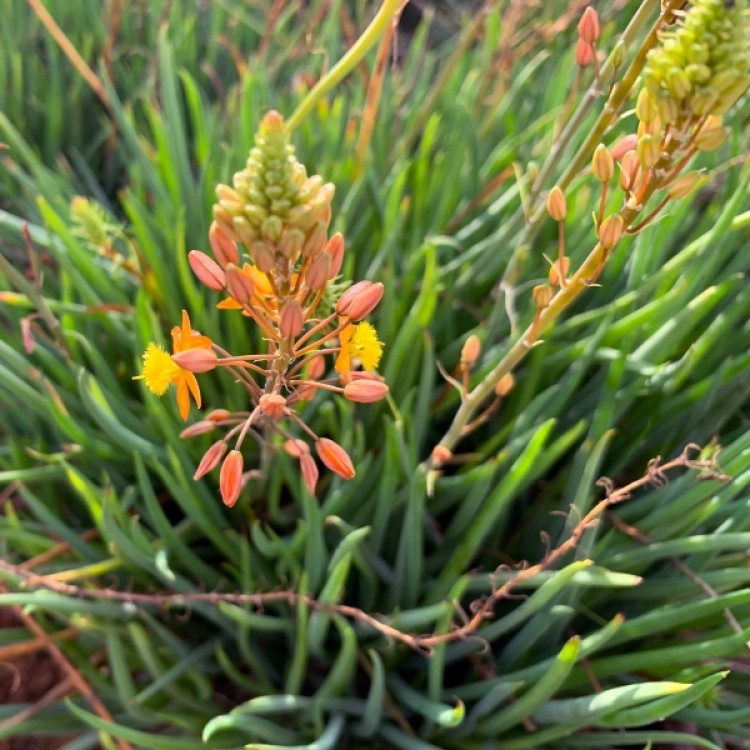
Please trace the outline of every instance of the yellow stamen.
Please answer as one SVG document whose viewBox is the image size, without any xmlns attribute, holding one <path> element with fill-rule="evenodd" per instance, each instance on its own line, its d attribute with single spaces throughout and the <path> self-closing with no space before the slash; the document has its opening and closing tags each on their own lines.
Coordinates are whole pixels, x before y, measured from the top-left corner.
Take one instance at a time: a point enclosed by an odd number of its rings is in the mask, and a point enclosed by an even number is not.
<svg viewBox="0 0 750 750">
<path fill-rule="evenodd" d="M 172 359 L 170 355 L 158 344 L 150 342 L 143 355 L 143 373 L 134 379 L 143 379 L 147 388 L 158 397 L 164 395 L 172 381 L 181 373 L 181 369 Z"/>
</svg>

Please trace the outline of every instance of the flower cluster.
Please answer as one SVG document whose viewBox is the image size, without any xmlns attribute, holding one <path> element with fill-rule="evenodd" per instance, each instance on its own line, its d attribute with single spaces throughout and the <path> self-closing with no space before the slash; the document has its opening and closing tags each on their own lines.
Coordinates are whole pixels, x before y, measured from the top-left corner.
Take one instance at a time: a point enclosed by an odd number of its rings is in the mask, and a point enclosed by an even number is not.
<svg viewBox="0 0 750 750">
<path fill-rule="evenodd" d="M 259 327 L 267 344 L 267 352 L 234 355 L 191 328 L 188 312 L 183 311 L 182 325 L 172 330 L 173 348 L 171 354 L 152 342 L 145 351 L 142 378 L 149 390 L 160 396 L 175 384 L 180 415 L 187 420 L 191 394 L 200 408 L 201 397 L 196 375 L 224 367 L 246 391 L 251 406 L 240 413 L 218 408 L 182 432 L 183 437 L 191 437 L 223 427 L 228 432 L 207 450 L 194 476 L 198 479 L 220 465 L 220 492 L 225 505 L 234 506 L 248 477 L 241 448 L 248 431 L 280 437 L 288 454 L 297 459 L 307 488 L 314 493 L 319 471 L 307 443 L 288 430 L 291 425 L 312 440 L 319 458 L 328 469 L 348 480 L 356 474 L 351 460 L 342 447 L 330 439 L 316 435 L 294 410 L 321 390 L 338 393 L 353 402 L 369 403 L 384 399 L 390 389 L 376 372 L 383 347 L 373 326 L 364 320 L 381 301 L 384 285 L 361 280 L 336 297 L 331 282 L 340 274 L 346 246 L 340 233 L 328 237 L 334 186 L 316 175 L 309 177 L 295 156 L 282 116 L 270 111 L 263 120 L 244 169 L 234 175 L 232 186 L 218 185 L 209 238 L 214 258 L 196 249 L 189 253 L 190 266 L 203 286 L 226 295 L 217 307 L 242 313 Z M 329 377 L 326 357 L 333 358 L 333 371 Z"/>
</svg>

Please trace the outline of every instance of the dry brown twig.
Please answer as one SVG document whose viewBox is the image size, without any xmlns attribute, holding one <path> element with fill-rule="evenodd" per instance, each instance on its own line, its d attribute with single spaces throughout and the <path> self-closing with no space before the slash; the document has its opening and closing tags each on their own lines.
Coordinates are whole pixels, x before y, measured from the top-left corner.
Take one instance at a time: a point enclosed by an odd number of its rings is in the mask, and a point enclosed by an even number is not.
<svg viewBox="0 0 750 750">
<path fill-rule="evenodd" d="M 80 75 L 108 110 L 112 109 L 111 104 L 105 87 L 97 75 L 82 57 L 70 40 L 54 19 L 41 0 L 27 0 L 28 4 L 39 20 Z"/>
<path fill-rule="evenodd" d="M 318 611 L 335 612 L 359 624 L 373 629 L 389 640 L 400 643 L 428 656 L 437 646 L 466 639 L 481 637 L 478 632 L 483 623 L 493 618 L 495 607 L 501 600 L 510 598 L 512 591 L 535 576 L 556 566 L 564 557 L 575 549 L 586 531 L 596 525 L 605 511 L 629 499 L 634 491 L 650 486 L 658 488 L 665 486 L 668 473 L 680 469 L 698 470 L 709 479 L 725 481 L 729 478 L 718 472 L 715 458 L 691 458 L 691 453 L 702 451 L 699 445 L 689 444 L 679 456 L 663 464 L 660 458 L 653 459 L 643 476 L 617 489 L 610 480 L 602 477 L 597 484 L 605 489 L 605 497 L 596 504 L 575 525 L 567 539 L 558 546 L 548 550 L 540 562 L 518 568 L 516 575 L 494 589 L 491 594 L 472 603 L 471 614 L 447 632 L 439 634 L 416 635 L 402 631 L 377 616 L 350 605 L 323 603 L 310 596 L 287 590 L 256 593 L 199 592 L 187 594 L 150 594 L 98 588 L 86 588 L 62 582 L 51 575 L 39 575 L 32 573 L 22 565 L 15 565 L 0 558 L 0 568 L 21 580 L 20 588 L 41 588 L 71 597 L 119 602 L 125 604 L 158 607 L 172 606 L 187 607 L 194 603 L 251 605 L 260 608 L 272 603 L 285 603 L 291 606 L 304 604 Z"/>
</svg>

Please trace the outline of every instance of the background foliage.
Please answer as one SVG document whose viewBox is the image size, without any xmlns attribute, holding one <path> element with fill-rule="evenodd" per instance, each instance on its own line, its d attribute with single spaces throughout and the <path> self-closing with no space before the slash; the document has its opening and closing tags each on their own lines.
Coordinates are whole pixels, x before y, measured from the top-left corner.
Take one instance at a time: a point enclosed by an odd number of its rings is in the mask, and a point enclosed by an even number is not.
<svg viewBox="0 0 750 750">
<path fill-rule="evenodd" d="M 147 340 L 162 339 L 187 305 L 198 328 L 234 351 L 259 338 L 243 321 L 220 315 L 188 270 L 186 252 L 205 245 L 214 187 L 243 163 L 258 121 L 270 106 L 287 113 L 365 26 L 372 12 L 367 3 L 110 2 L 95 14 L 86 0 L 47 3 L 63 31 L 105 85 L 104 101 L 95 96 L 22 0 L 9 0 L 0 31 L 0 140 L 8 145 L 0 172 L 0 322 L 1 479 L 4 485 L 0 541 L 6 590 L 0 604 L 26 608 L 18 626 L 0 631 L 0 649 L 28 641 L 28 618 L 48 633 L 68 633 L 56 645 L 110 713 L 107 719 L 77 690 L 44 706 L 0 706 L 0 736 L 70 733 L 66 750 L 121 744 L 152 748 L 271 746 L 443 748 L 608 747 L 672 742 L 710 748 L 747 747 L 747 620 L 750 608 L 747 398 L 750 294 L 748 288 L 747 102 L 732 114 L 734 138 L 704 163 L 711 176 L 704 190 L 619 248 L 600 280 L 527 359 L 499 412 L 465 443 L 466 461 L 439 481 L 430 499 L 419 467 L 455 411 L 458 398 L 440 380 L 438 362 L 451 372 L 469 332 L 481 335 L 488 364 L 507 344 L 514 322 L 532 318 L 528 289 L 547 274 L 543 254 L 555 254 L 555 227 L 546 225 L 527 248 L 518 248 L 519 175 L 544 157 L 572 81 L 574 27 L 583 2 L 529 3 L 526 13 L 511 13 L 514 3 L 488 2 L 483 15 L 436 7 L 412 33 L 401 32 L 365 156 L 356 156 L 374 55 L 307 119 L 293 138 L 302 162 L 338 185 L 333 224 L 348 237 L 344 277 L 381 279 L 388 289 L 375 321 L 387 346 L 383 367 L 394 404 L 364 409 L 322 398 L 304 416 L 316 430 L 341 442 L 357 460 L 357 478 L 347 483 L 326 477 L 315 500 L 306 494 L 289 458 L 277 454 L 266 484 L 255 483 L 232 512 L 221 507 L 214 481 L 190 478 L 211 436 L 184 442 L 174 403 L 149 396 L 132 378 Z M 591 529 L 563 566 L 538 576 L 471 639 L 438 647 L 428 659 L 337 613 L 283 602 L 263 607 L 195 601 L 185 607 L 137 606 L 26 586 L 18 566 L 74 586 L 176 594 L 287 590 L 381 614 L 407 633 L 446 632 L 472 600 L 490 593 L 496 566 L 538 560 L 569 533 L 569 524 L 600 499 L 599 475 L 624 483 L 641 475 L 650 457 L 678 454 L 689 441 L 722 448 L 720 466 L 732 482 L 699 481 L 693 472 L 640 494 L 616 510 L 618 522 Z M 570 190 L 567 238 L 574 257 L 588 249 L 595 195 L 585 175 Z M 219 376 L 204 386 L 205 403 L 239 409 L 242 398 Z M 514 251 L 524 254 L 513 306 L 496 285 Z M 619 3 L 599 8 L 610 43 L 635 6 Z M 611 144 L 633 124 L 625 120 L 607 139 Z M 501 567 L 496 582 L 515 574 Z"/>
</svg>

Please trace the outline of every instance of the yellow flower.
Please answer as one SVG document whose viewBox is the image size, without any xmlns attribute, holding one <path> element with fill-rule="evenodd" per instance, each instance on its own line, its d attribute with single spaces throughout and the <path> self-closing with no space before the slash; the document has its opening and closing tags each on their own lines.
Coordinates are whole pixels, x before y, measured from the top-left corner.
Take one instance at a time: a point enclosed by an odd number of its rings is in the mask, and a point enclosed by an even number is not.
<svg viewBox="0 0 750 750">
<path fill-rule="evenodd" d="M 181 418 L 186 421 L 189 414 L 191 393 L 197 406 L 201 407 L 201 394 L 195 374 L 178 366 L 169 354 L 157 343 L 149 343 L 143 356 L 143 373 L 134 379 L 143 379 L 147 388 L 157 396 L 163 396 L 171 383 L 177 386 L 177 401 Z M 192 330 L 187 311 L 182 310 L 182 326 L 176 326 L 172 329 L 173 353 L 199 348 L 211 349 L 212 343 L 211 339 Z"/>
<path fill-rule="evenodd" d="M 356 325 L 349 324 L 341 332 L 339 337 L 341 346 L 341 350 L 336 360 L 335 367 L 336 371 L 345 376 L 351 371 L 351 362 L 353 358 L 359 359 L 365 371 L 374 371 L 379 364 L 382 354 L 383 344 L 378 338 L 376 329 L 369 322 L 363 322 Z"/>
<path fill-rule="evenodd" d="M 180 367 L 171 359 L 171 355 L 160 345 L 150 341 L 143 355 L 143 373 L 135 379 L 144 379 L 146 387 L 157 396 L 163 396 L 174 378 L 180 374 Z"/>
</svg>

